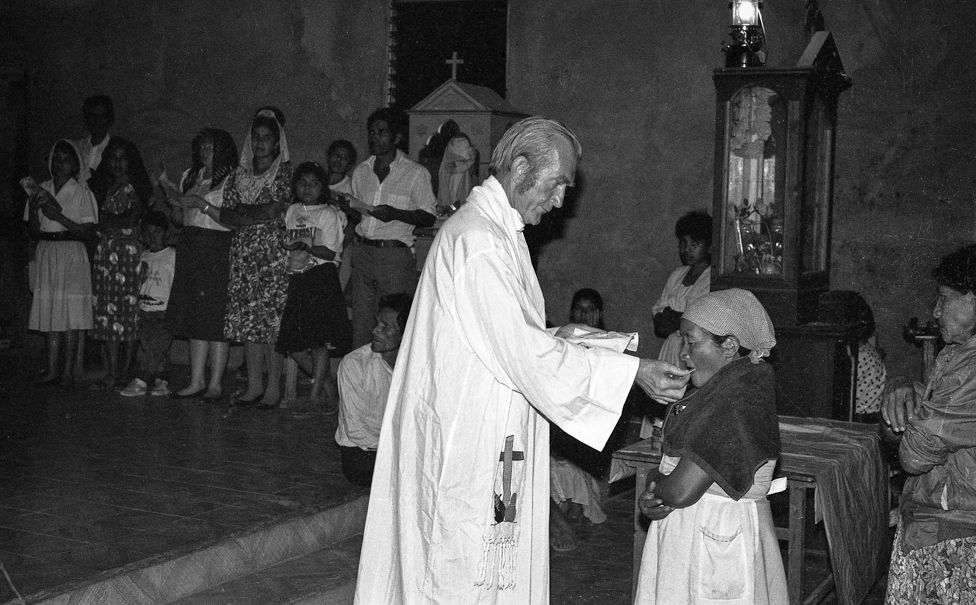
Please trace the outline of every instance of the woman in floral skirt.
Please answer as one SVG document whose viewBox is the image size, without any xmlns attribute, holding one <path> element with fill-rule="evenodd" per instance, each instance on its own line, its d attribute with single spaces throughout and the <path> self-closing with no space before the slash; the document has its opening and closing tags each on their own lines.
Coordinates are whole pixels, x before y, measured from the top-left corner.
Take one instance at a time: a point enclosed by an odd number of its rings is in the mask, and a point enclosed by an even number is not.
<svg viewBox="0 0 976 605">
<path fill-rule="evenodd" d="M 135 349 L 138 326 L 139 265 L 142 248 L 139 225 L 152 191 L 152 186 L 138 150 L 132 142 L 114 136 L 102 155 L 104 159 L 89 181 L 89 185 L 99 205 L 98 237 L 93 263 L 94 326 L 90 336 L 105 343 L 107 373 L 95 386 L 107 389 L 124 386 Z"/>
</svg>

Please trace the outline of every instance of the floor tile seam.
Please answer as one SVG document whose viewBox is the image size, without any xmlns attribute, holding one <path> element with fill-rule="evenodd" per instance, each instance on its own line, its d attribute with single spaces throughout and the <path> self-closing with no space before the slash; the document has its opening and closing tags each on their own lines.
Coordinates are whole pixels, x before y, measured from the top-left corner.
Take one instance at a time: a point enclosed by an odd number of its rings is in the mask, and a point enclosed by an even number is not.
<svg viewBox="0 0 976 605">
<path fill-rule="evenodd" d="M 24 552 L 17 552 L 6 550 L 0 549 L 0 560 L 3 560 L 5 556 L 20 557 L 34 560 L 39 561 L 43 561 L 47 560 L 43 557 Z M 8 565 L 8 572 L 10 569 Z"/>
<path fill-rule="evenodd" d="M 80 479 L 76 481 L 49 475 L 27 474 L 20 474 L 15 477 L 16 479 L 25 480 L 38 480 L 62 483 L 73 483 L 80 484 L 88 480 L 87 478 Z M 0 481 L 6 482 L 11 477 L 4 477 L 0 474 Z"/>
<path fill-rule="evenodd" d="M 172 483 L 176 483 L 190 485 L 212 485 L 207 483 L 202 483 L 169 478 L 152 475 L 141 475 L 128 473 L 119 475 L 122 477 L 130 477 L 136 479 L 144 479 L 149 478 L 155 481 L 160 481 Z M 303 481 L 288 481 L 293 485 L 304 485 L 315 486 L 320 483 L 306 483 Z M 237 475 L 229 473 L 211 473 L 229 477 L 242 477 L 242 475 Z M 312 478 L 320 481 L 326 480 L 332 477 L 324 476 Z M 238 490 L 242 492 L 247 490 Z M 226 489 L 234 489 L 232 488 L 223 488 Z"/>
<path fill-rule="evenodd" d="M 164 479 L 156 478 L 156 480 L 183 486 L 200 487 L 227 492 L 239 494 L 245 494 L 261 496 L 274 495 L 277 492 L 260 492 L 213 485 L 212 484 L 183 481 L 172 479 Z M 128 476 L 135 478 L 135 476 L 127 475 L 122 475 L 123 477 Z M 153 492 L 144 492 L 150 495 Z M 134 492 L 137 493 L 144 493 L 142 492 Z"/>
<path fill-rule="evenodd" d="M 34 514 L 42 511 L 35 509 L 27 509 L 8 505 L 0 504 L 0 509 L 8 509 L 8 510 L 23 514 Z"/>
<path fill-rule="evenodd" d="M 94 542 L 61 536 L 26 530 L 11 527 L 3 525 L 0 525 L 0 529 L 3 529 L 22 534 L 47 538 L 95 546 L 105 544 L 102 542 Z"/>
<path fill-rule="evenodd" d="M 185 515 L 181 515 L 121 505 L 112 503 L 95 501 L 80 499 L 64 498 L 68 502 L 93 504 L 122 511 L 142 512 L 183 519 L 189 519 L 193 518 Z M 34 514 L 43 515 L 59 518 L 65 518 L 46 511 L 33 511 Z M 96 522 L 105 518 L 111 514 L 109 511 L 109 515 L 101 515 L 89 521 Z"/>
<path fill-rule="evenodd" d="M 257 492 L 204 484 L 181 482 L 173 480 L 160 480 L 170 483 L 186 486 L 207 488 L 222 492 L 237 494 L 244 494 L 258 496 L 270 496 L 275 494 L 272 492 Z M 63 495 L 45 496 L 47 497 L 58 498 L 64 501 L 99 503 L 99 501 L 76 497 Z M 156 496 L 158 492 L 150 491 L 142 491 L 125 488 L 120 488 L 119 492 L 135 495 Z"/>
<path fill-rule="evenodd" d="M 79 520 L 78 515 L 68 516 L 62 513 L 52 512 L 55 508 L 51 508 L 24 510 L 17 518 L 42 515 L 48 517 L 71 520 L 78 522 L 91 521 L 95 521 L 101 519 L 104 515 L 91 516 L 86 519 Z M 84 504 L 115 510 L 109 512 L 113 512 L 117 510 L 143 510 L 123 505 L 109 502 L 95 501 L 62 497 L 62 504 L 73 506 L 79 504 Z M 185 515 L 176 515 L 179 516 L 187 516 Z"/>
<path fill-rule="evenodd" d="M 228 471 L 215 468 L 207 468 L 188 466 L 183 466 L 168 464 L 162 464 L 153 467 L 171 470 L 176 470 L 194 473 L 207 474 L 211 474 L 237 476 L 236 473 L 228 472 Z M 338 473 L 338 467 L 340 463 L 340 459 L 337 455 L 334 460 L 336 464 Z M 246 468 L 254 468 L 254 465 L 247 465 Z M 219 461 L 223 464 L 228 464 L 228 461 Z M 263 466 L 259 468 L 264 468 Z"/>
<path fill-rule="evenodd" d="M 262 492 L 215 485 L 204 483 L 156 477 L 152 477 L 154 481 L 189 487 L 204 488 L 238 494 L 246 494 L 262 496 L 271 495 L 279 495 L 282 491 L 306 488 L 320 488 L 330 480 L 339 477 L 340 473 L 330 474 L 321 476 L 317 482 L 307 482 L 303 481 L 291 482 L 279 489 L 269 492 Z M 53 494 L 39 493 L 36 497 L 53 498 L 74 502 L 88 502 L 92 500 L 61 494 Z M 134 494 L 139 494 L 147 496 L 154 496 L 158 493 L 151 490 L 145 491 L 128 487 L 118 488 L 123 493 Z M 89 491 L 91 487 L 106 487 L 117 488 L 115 483 L 97 483 L 86 481 Z M 2 507 L 25 512 L 36 512 L 31 509 L 25 509 L 0 503 Z M 124 474 L 120 476 L 136 479 L 142 479 L 147 478 L 140 475 Z M 21 491 L 16 497 L 23 497 L 28 495 Z"/>
</svg>

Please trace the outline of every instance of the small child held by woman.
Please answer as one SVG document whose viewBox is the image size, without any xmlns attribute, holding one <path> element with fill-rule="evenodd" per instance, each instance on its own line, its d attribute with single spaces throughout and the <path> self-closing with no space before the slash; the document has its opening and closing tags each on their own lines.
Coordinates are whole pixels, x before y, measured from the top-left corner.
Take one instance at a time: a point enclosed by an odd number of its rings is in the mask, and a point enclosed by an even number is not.
<svg viewBox="0 0 976 605">
<path fill-rule="evenodd" d="M 785 574 L 767 497 L 780 447 L 774 373 L 770 365 L 762 360 L 775 344 L 774 329 L 767 313 L 752 293 L 737 288 L 708 293 L 690 304 L 681 318 L 679 332 L 682 338 L 681 359 L 692 372 L 691 381 L 696 390 L 668 407 L 663 429 L 663 454 L 658 475 L 651 476 L 639 502 L 642 513 L 651 520 L 643 553 L 635 603 L 674 605 L 695 603 L 776 604 L 789 602 Z"/>
<path fill-rule="evenodd" d="M 289 251 L 288 270 L 290 274 L 286 301 L 275 350 L 288 357 L 285 388 L 286 398 L 296 392 L 296 363 L 312 376 L 311 396 L 296 409 L 298 414 L 323 407 L 327 411 L 336 411 L 339 393 L 329 368 L 330 347 L 340 355 L 348 350 L 351 338 L 351 329 L 338 276 L 338 267 L 341 257 L 345 216 L 337 207 L 329 203 L 328 176 L 323 167 L 314 162 L 305 162 L 295 169 L 292 184 L 294 203 L 288 208 L 285 218 L 287 232 L 283 246 Z"/>
</svg>

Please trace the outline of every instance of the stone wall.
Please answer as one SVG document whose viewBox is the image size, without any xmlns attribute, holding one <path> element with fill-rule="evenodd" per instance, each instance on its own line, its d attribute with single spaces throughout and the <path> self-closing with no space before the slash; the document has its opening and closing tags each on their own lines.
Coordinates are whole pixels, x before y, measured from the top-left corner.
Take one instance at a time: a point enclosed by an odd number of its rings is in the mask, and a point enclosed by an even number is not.
<svg viewBox="0 0 976 605">
<path fill-rule="evenodd" d="M 308 1 L 241 2 L 233 0 L 194 1 L 54 0 L 29 0 L 4 8 L 0 49 L 5 62 L 27 71 L 32 81 L 30 126 L 32 164 L 43 172 L 45 157 L 56 137 L 82 135 L 81 101 L 92 93 L 112 95 L 116 105 L 116 125 L 111 132 L 136 141 L 150 170 L 164 160 L 172 172 L 184 169 L 189 160 L 189 141 L 199 128 L 209 125 L 227 130 L 241 143 L 254 109 L 270 103 L 284 110 L 292 160 L 324 159 L 326 146 L 335 138 L 349 138 L 365 156 L 365 119 L 370 111 L 385 102 L 387 3 L 379 0 L 340 3 Z"/>
<path fill-rule="evenodd" d="M 537 260 L 552 322 L 565 321 L 572 291 L 591 286 L 603 292 L 610 327 L 642 332 L 642 354 L 654 354 L 660 343 L 653 337 L 650 310 L 668 274 L 678 263 L 673 224 L 684 211 L 711 207 L 715 109 L 711 70 L 721 65 L 728 18 L 724 3 L 678 3 L 655 0 L 510 0 L 508 78 L 509 100 L 521 109 L 562 119 L 579 133 L 585 149 L 576 190 L 565 209 L 531 236 L 545 243 Z M 187 163 L 189 136 L 203 124 L 227 129 L 240 140 L 253 108 L 270 102 L 284 109 L 293 158 L 322 158 L 329 140 L 348 137 L 366 155 L 364 117 L 384 100 L 388 2 L 380 0 L 340 3 L 307 0 L 179 2 L 148 1 L 28 0 L 3 9 L 0 48 L 4 68 L 24 69 L 32 78 L 30 157 L 40 177 L 50 142 L 62 135 L 81 135 L 80 103 L 96 91 L 112 95 L 117 102 L 117 134 L 136 140 L 150 165 L 163 161 L 174 171 Z M 940 256 L 973 238 L 972 169 L 974 119 L 970 107 L 975 75 L 969 64 L 969 40 L 976 15 L 967 2 L 917 3 L 821 0 L 822 10 L 855 85 L 841 97 L 837 145 L 832 288 L 859 290 L 876 310 L 880 343 L 894 372 L 918 373 L 919 351 L 901 340 L 900 329 L 910 316 L 928 317 L 934 286 L 927 275 Z M 805 45 L 803 2 L 776 0 L 765 11 L 771 66 L 792 66 Z"/>
<path fill-rule="evenodd" d="M 724 61 L 718 47 L 726 38 L 727 15 L 723 4 L 646 1 L 602 3 L 512 2 L 510 19 L 509 98 L 517 107 L 563 119 L 580 134 L 584 147 L 580 186 L 563 223 L 547 236 L 562 236 L 545 247 L 539 257 L 539 272 L 553 321 L 565 320 L 572 291 L 580 287 L 592 286 L 603 292 L 611 327 L 642 332 L 642 352 L 657 351 L 649 312 L 669 272 L 679 264 L 672 225 L 684 211 L 712 205 L 715 95 L 710 73 Z M 875 310 L 879 344 L 886 352 L 890 372 L 919 375 L 920 350 L 902 340 L 901 329 L 910 317 L 930 318 L 935 286 L 928 275 L 941 256 L 975 239 L 972 157 L 976 151 L 971 95 L 976 85 L 969 44 L 976 13 L 967 2 L 929 3 L 843 2 L 820 0 L 827 27 L 833 34 L 854 87 L 841 95 L 836 154 L 831 288 L 858 290 Z M 793 66 L 805 46 L 804 2 L 766 2 L 765 18 L 770 50 L 768 66 Z"/>
</svg>

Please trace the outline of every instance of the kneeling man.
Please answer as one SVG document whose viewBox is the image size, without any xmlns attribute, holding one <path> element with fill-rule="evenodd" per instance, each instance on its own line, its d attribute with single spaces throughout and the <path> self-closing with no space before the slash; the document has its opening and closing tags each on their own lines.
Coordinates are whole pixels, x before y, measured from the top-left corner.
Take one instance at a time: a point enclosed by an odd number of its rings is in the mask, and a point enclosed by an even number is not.
<svg viewBox="0 0 976 605">
<path fill-rule="evenodd" d="M 412 302 L 411 295 L 400 293 L 381 297 L 370 343 L 354 350 L 343 358 L 338 369 L 339 404 L 338 423 L 335 439 L 340 449 L 343 475 L 351 482 L 358 485 L 369 486 L 371 482 L 382 421 L 394 367 Z"/>
</svg>

